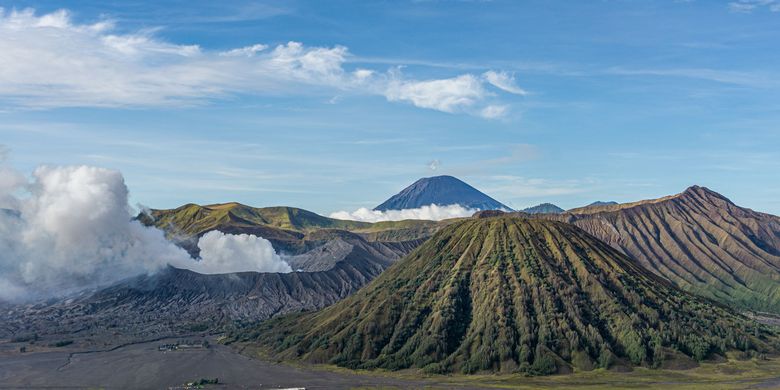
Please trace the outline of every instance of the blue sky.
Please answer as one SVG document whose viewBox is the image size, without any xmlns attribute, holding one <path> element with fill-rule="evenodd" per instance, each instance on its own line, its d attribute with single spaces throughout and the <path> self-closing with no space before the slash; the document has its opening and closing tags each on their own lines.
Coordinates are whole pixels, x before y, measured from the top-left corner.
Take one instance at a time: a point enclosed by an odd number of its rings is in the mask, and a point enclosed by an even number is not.
<svg viewBox="0 0 780 390">
<path fill-rule="evenodd" d="M 80 1 L 62 2 L 34 1 L 0 2 L 4 10 L 0 23 L 0 139 L 13 166 L 28 173 L 41 164 L 102 166 L 122 170 L 134 202 L 161 209 L 185 204 L 237 201 L 256 206 L 291 205 L 322 213 L 374 206 L 420 177 L 451 173 L 515 209 L 549 201 L 568 209 L 598 200 L 629 201 L 677 193 L 692 184 L 706 185 L 744 206 L 780 215 L 780 1 L 602 1 L 587 2 L 441 1 L 232 2 L 228 5 L 209 2 Z"/>
</svg>

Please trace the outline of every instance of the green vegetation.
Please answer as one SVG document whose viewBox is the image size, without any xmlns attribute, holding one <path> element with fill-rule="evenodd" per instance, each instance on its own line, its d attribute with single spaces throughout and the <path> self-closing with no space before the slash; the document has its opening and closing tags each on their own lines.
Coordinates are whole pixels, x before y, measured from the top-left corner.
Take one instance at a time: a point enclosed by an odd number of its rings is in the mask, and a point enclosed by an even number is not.
<svg viewBox="0 0 780 390">
<path fill-rule="evenodd" d="M 38 336 L 37 333 L 32 333 L 34 334 L 29 334 L 21 335 L 11 338 L 11 342 L 28 342 L 33 343 L 38 340 Z"/>
<path fill-rule="evenodd" d="M 193 332 L 203 332 L 207 330 L 211 327 L 209 323 L 203 322 L 204 323 L 199 323 L 191 324 L 187 325 L 187 329 Z"/>
<path fill-rule="evenodd" d="M 219 379 L 217 378 L 201 378 L 201 379 L 192 382 L 188 385 L 195 386 L 200 386 L 212 384 L 219 384 Z"/>
<path fill-rule="evenodd" d="M 189 389 L 202 389 L 209 385 L 219 385 L 219 378 L 202 378 L 197 380 L 184 384 L 184 388 Z"/>
<path fill-rule="evenodd" d="M 367 374 L 418 380 L 427 378 L 441 387 L 462 388 L 488 388 L 526 390 L 547 389 L 654 389 L 661 388 L 685 390 L 739 389 L 758 388 L 777 388 L 780 384 L 777 377 L 780 370 L 780 359 L 764 360 L 743 360 L 731 359 L 721 363 L 703 363 L 698 367 L 686 370 L 651 369 L 639 367 L 628 372 L 599 369 L 588 371 L 581 371 L 568 375 L 562 375 L 538 377 L 530 377 L 523 375 L 474 375 L 422 376 L 418 374 L 377 372 Z M 404 387 L 388 386 L 384 389 L 401 389 Z M 323 369 L 339 371 L 339 368 L 323 367 Z"/>
<path fill-rule="evenodd" d="M 139 219 L 148 225 L 153 224 L 161 228 L 174 231 L 179 234 L 195 235 L 215 229 L 221 226 L 265 226 L 297 232 L 303 232 L 311 230 L 324 228 L 355 229 L 369 227 L 369 223 L 331 219 L 305 210 L 287 207 L 254 208 L 237 203 L 227 203 L 205 206 L 187 204 L 176 209 L 166 210 L 152 210 L 149 215 L 140 215 Z"/>
<path fill-rule="evenodd" d="M 229 341 L 255 343 L 281 359 L 297 359 L 355 369 L 418 369 L 428 373 L 454 373 L 474 374 L 484 372 L 519 373 L 539 375 L 624 367 L 691 367 L 702 361 L 740 350 L 744 357 L 760 357 L 780 349 L 775 331 L 714 304 L 678 290 L 607 245 L 569 224 L 507 216 L 466 220 L 448 226 L 357 293 L 319 312 L 281 317 L 252 328 L 234 331 Z"/>
<path fill-rule="evenodd" d="M 450 220 L 436 221 L 412 220 L 378 222 L 373 224 L 369 227 L 352 230 L 360 234 L 370 241 L 395 242 L 409 241 L 432 236 L 432 235 L 443 227 L 456 222 L 461 219 L 448 219 Z"/>
<path fill-rule="evenodd" d="M 64 347 L 73 344 L 73 340 L 62 340 L 48 345 L 50 346 L 59 348 L 60 347 Z"/>
</svg>

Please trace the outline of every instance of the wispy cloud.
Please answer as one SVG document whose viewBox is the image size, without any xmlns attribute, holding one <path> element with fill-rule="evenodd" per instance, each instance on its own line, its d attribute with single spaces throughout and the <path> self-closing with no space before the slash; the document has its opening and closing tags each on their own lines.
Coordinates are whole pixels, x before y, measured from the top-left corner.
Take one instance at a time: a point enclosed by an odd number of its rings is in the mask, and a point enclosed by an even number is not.
<svg viewBox="0 0 780 390">
<path fill-rule="evenodd" d="M 463 74 L 448 78 L 419 80 L 409 77 L 396 68 L 389 71 L 346 66 L 351 54 L 345 46 L 309 47 L 295 41 L 273 46 L 261 43 L 222 51 L 209 51 L 198 45 L 181 45 L 158 38 L 153 29 L 118 34 L 114 21 L 105 20 L 90 24 L 75 24 L 66 10 L 40 15 L 31 10 L 5 12 L 0 8 L 0 98 L 8 106 L 34 108 L 73 107 L 135 107 L 196 105 L 240 94 L 272 96 L 310 94 L 344 95 L 349 94 L 384 96 L 388 101 L 406 102 L 418 107 L 450 113 L 464 113 L 491 118 L 499 117 L 507 112 L 506 104 L 498 102 L 498 93 L 523 93 L 507 73 L 491 71 L 483 75 Z"/>
<path fill-rule="evenodd" d="M 488 82 L 498 88 L 510 93 L 521 95 L 525 95 L 528 93 L 521 88 L 517 86 L 515 80 L 513 76 L 505 72 L 487 71 L 483 75 Z"/>
<path fill-rule="evenodd" d="M 776 0 L 739 0 L 737 1 L 731 2 L 728 4 L 729 8 L 732 12 L 741 13 L 751 13 L 758 9 L 765 8 L 772 12 L 780 12 L 780 1 Z"/>
<path fill-rule="evenodd" d="M 686 166 L 704 170 L 755 172 L 763 168 L 780 168 L 780 154 L 773 152 L 764 152 L 729 149 L 723 150 L 700 150 L 682 149 L 684 150 L 664 151 L 657 150 L 653 151 L 644 150 L 640 152 L 618 152 L 609 154 L 616 158 L 626 160 L 641 160 L 665 162 L 677 162 Z"/>
<path fill-rule="evenodd" d="M 105 10 L 106 14 L 112 15 L 116 14 L 120 15 L 123 22 L 146 25 L 162 23 L 175 26 L 198 24 L 211 24 L 245 22 L 265 20 L 279 16 L 293 14 L 297 11 L 290 2 L 271 0 L 260 2 L 254 1 L 208 2 L 198 3 L 197 6 L 171 6 L 171 2 L 139 2 L 135 1 L 113 2 L 99 2 L 101 11 Z"/>
<path fill-rule="evenodd" d="M 435 159 L 428 162 L 427 165 L 429 169 L 429 170 L 434 171 L 438 170 L 438 169 L 441 165 L 441 161 L 437 159 Z"/>
<path fill-rule="evenodd" d="M 505 116 L 508 110 L 508 106 L 504 105 L 490 105 L 483 108 L 480 112 L 480 116 L 485 118 L 490 119 L 500 118 Z"/>
<path fill-rule="evenodd" d="M 501 165 L 532 160 L 537 159 L 540 155 L 539 149 L 535 145 L 527 144 L 515 144 L 513 145 L 508 145 L 508 154 L 503 156 L 491 159 L 485 160 L 481 163 L 489 165 Z"/>
<path fill-rule="evenodd" d="M 555 180 L 539 178 L 529 178 L 520 176 L 508 175 L 496 175 L 488 177 L 488 182 L 484 186 L 484 191 L 493 195 L 500 199 L 511 199 L 534 198 L 568 195 L 586 192 L 593 183 L 586 180 Z"/>
<path fill-rule="evenodd" d="M 719 83 L 737 85 L 754 88 L 777 88 L 780 84 L 776 75 L 757 71 L 737 71 L 702 68 L 679 68 L 657 69 L 632 69 L 620 67 L 613 67 L 606 70 L 607 74 L 622 76 L 645 76 L 676 77 L 705 80 Z"/>
<path fill-rule="evenodd" d="M 220 56 L 228 56 L 226 57 L 235 56 L 241 56 L 252 57 L 268 48 L 268 45 L 260 44 L 255 44 L 250 46 L 239 48 L 233 49 L 219 53 Z"/>
<path fill-rule="evenodd" d="M 458 176 L 483 175 L 488 172 L 493 172 L 499 167 L 505 167 L 520 163 L 537 159 L 541 156 L 541 152 L 535 145 L 527 144 L 511 144 L 509 145 L 474 145 L 474 148 L 462 147 L 453 147 L 438 149 L 445 151 L 471 150 L 488 149 L 496 149 L 495 157 L 477 160 L 452 166 L 445 169 L 446 173 Z"/>
</svg>

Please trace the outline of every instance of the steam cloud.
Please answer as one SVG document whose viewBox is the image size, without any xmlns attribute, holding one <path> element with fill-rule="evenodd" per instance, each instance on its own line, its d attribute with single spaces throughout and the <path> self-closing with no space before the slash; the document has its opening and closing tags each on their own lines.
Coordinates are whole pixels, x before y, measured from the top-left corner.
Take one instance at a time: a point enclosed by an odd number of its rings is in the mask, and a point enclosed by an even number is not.
<svg viewBox="0 0 780 390">
<path fill-rule="evenodd" d="M 64 167 L 41 167 L 35 170 L 30 180 L 0 162 L 0 301 L 13 301 L 63 295 L 84 289 L 105 286 L 128 277 L 157 271 L 168 264 L 198 272 L 217 273 L 240 271 L 255 271 L 290 272 L 289 266 L 280 259 L 267 240 L 253 236 L 234 236 L 213 232 L 205 235 L 199 243 L 203 255 L 200 261 L 194 260 L 183 250 L 166 240 L 162 231 L 144 226 L 133 219 L 128 200 L 128 190 L 119 171 L 86 166 Z"/>
<path fill-rule="evenodd" d="M 365 208 L 360 208 L 352 212 L 346 211 L 339 211 L 330 214 L 330 218 L 368 222 L 396 221 L 412 219 L 419 220 L 432 220 L 436 221 L 450 218 L 469 217 L 480 210 L 466 208 L 459 205 L 438 206 L 433 204 L 412 209 L 378 211 Z"/>
<path fill-rule="evenodd" d="M 200 251 L 201 260 L 194 264 L 190 264 L 189 269 L 201 273 L 212 274 L 216 273 L 239 272 L 263 270 L 263 272 L 292 272 L 291 267 L 276 253 L 269 240 L 253 235 L 243 234 L 237 235 L 227 234 L 217 231 L 210 231 L 201 237 L 198 243 Z"/>
</svg>

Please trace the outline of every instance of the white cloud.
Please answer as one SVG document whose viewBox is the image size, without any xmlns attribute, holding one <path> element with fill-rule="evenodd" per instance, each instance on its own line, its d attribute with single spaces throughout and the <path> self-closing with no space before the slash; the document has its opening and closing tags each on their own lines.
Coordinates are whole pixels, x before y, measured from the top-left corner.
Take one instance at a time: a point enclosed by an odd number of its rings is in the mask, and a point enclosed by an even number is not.
<svg viewBox="0 0 780 390">
<path fill-rule="evenodd" d="M 490 84 L 498 88 L 507 92 L 519 95 L 525 95 L 528 93 L 521 88 L 517 86 L 515 80 L 513 76 L 505 72 L 497 72 L 492 70 L 484 73 L 483 76 Z"/>
<path fill-rule="evenodd" d="M 351 220 L 367 222 L 398 221 L 403 220 L 431 220 L 435 221 L 453 218 L 469 217 L 480 210 L 474 209 L 469 209 L 459 205 L 438 206 L 432 203 L 431 205 L 413 209 L 378 211 L 365 208 L 360 208 L 352 212 L 346 211 L 340 211 L 329 214 L 331 218 L 346 220 Z"/>
<path fill-rule="evenodd" d="M 385 72 L 364 68 L 348 69 L 347 64 L 351 55 L 345 46 L 309 47 L 295 41 L 273 47 L 260 43 L 244 47 L 221 51 L 208 51 L 197 45 L 179 45 L 156 37 L 153 30 L 118 33 L 112 21 L 102 21 L 91 24 L 74 23 L 67 10 L 38 15 L 32 10 L 6 12 L 0 8 L 0 88 L 0 102 L 10 107 L 50 108 L 55 107 L 115 107 L 184 106 L 203 103 L 237 94 L 277 95 L 282 94 L 357 94 L 382 96 L 391 101 L 408 102 L 417 107 L 452 113 L 481 114 L 483 110 L 494 116 L 500 112 L 486 101 L 495 95 L 484 88 L 490 84 L 505 92 L 516 93 L 522 91 L 506 73 L 490 71 L 481 77 L 468 74 L 442 79 L 419 80 L 403 77 L 398 69 Z"/>
<path fill-rule="evenodd" d="M 430 161 L 429 161 L 427 165 L 430 170 L 432 171 L 436 171 L 441 165 L 441 161 L 437 159 L 435 159 Z"/>
<path fill-rule="evenodd" d="M 268 240 L 253 235 L 243 234 L 237 235 L 227 234 L 217 231 L 210 231 L 201 237 L 198 242 L 201 260 L 187 263 L 187 268 L 200 273 L 210 274 L 240 272 L 252 271 L 257 272 L 292 272 L 291 268 L 276 252 Z"/>
<path fill-rule="evenodd" d="M 388 100 L 393 101 L 403 101 L 410 102 L 418 107 L 429 108 L 449 113 L 462 112 L 479 101 L 484 99 L 487 93 L 479 79 L 472 75 L 468 74 L 448 79 L 420 81 L 402 80 L 391 80 L 386 93 Z"/>
<path fill-rule="evenodd" d="M 485 118 L 492 119 L 503 117 L 507 112 L 509 108 L 505 105 L 489 105 L 481 110 L 480 115 Z"/>
<path fill-rule="evenodd" d="M 195 261 L 185 251 L 166 240 L 162 231 L 144 226 L 132 218 L 132 211 L 128 203 L 128 191 L 120 171 L 84 166 L 54 167 L 44 166 L 35 170 L 30 180 L 8 167 L 0 164 L 0 301 L 14 301 L 64 295 L 85 289 L 103 287 L 132 276 L 155 272 L 168 264 L 204 273 L 224 273 L 242 271 L 271 272 L 291 272 L 290 267 L 276 255 L 269 241 L 259 237 L 246 235 L 228 235 L 218 232 L 207 233 L 200 239 L 201 261 Z"/>
<path fill-rule="evenodd" d="M 262 51 L 268 48 L 268 46 L 263 44 L 255 44 L 253 45 L 244 47 L 230 50 L 223 52 L 219 53 L 220 56 L 241 56 L 252 57 L 257 53 Z"/>
<path fill-rule="evenodd" d="M 759 8 L 766 7 L 769 11 L 774 12 L 780 12 L 780 1 L 776 0 L 739 0 L 729 3 L 729 8 L 732 12 L 743 13 L 751 13 L 755 10 Z"/>
</svg>

